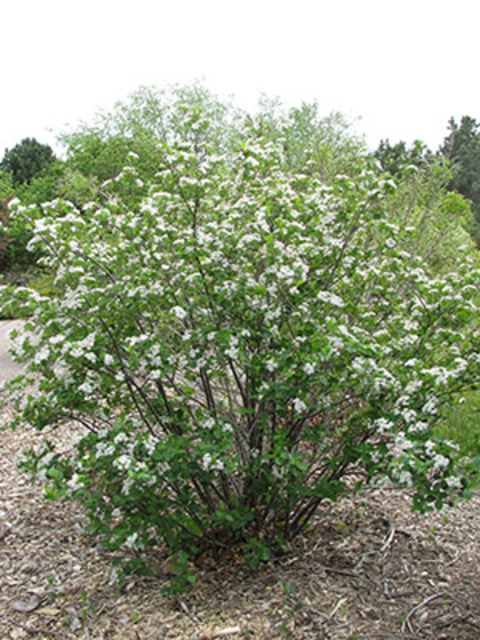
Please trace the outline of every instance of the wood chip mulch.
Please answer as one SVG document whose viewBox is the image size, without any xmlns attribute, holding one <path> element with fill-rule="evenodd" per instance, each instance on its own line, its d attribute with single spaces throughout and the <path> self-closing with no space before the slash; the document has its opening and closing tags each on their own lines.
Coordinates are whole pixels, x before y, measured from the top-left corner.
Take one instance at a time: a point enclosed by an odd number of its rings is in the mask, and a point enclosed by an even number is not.
<svg viewBox="0 0 480 640">
<path fill-rule="evenodd" d="M 167 558 L 160 549 L 154 561 L 156 578 L 131 578 L 122 586 L 116 581 L 110 553 L 84 531 L 86 520 L 82 507 L 72 502 L 47 502 L 42 496 L 42 486 L 34 485 L 15 466 L 20 449 L 30 445 L 40 436 L 27 430 L 0 431 L 0 639 L 49 638 L 95 640 L 157 640 L 272 639 L 281 638 L 327 640 L 480 640 L 480 492 L 451 508 L 423 516 L 412 512 L 407 491 L 372 489 L 323 506 L 316 517 L 309 535 L 295 542 L 290 553 L 255 571 L 238 559 L 219 564 L 206 561 L 197 568 L 197 580 L 189 592 L 181 596 L 166 595 L 162 590 L 168 579 L 166 574 Z"/>
</svg>

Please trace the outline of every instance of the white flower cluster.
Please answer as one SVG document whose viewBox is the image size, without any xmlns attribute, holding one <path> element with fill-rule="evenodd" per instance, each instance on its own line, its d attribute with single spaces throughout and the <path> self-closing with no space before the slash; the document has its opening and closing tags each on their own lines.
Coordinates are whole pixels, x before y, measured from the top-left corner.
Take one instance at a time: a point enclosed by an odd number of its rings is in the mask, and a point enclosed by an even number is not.
<svg viewBox="0 0 480 640">
<path fill-rule="evenodd" d="M 307 404 L 302 400 L 296 397 L 293 401 L 293 407 L 296 413 L 301 413 L 307 410 Z"/>
<path fill-rule="evenodd" d="M 395 428 L 395 426 L 393 422 L 385 418 L 379 418 L 375 420 L 374 425 L 377 431 L 380 435 L 384 435 L 389 434 L 393 432 Z"/>
<path fill-rule="evenodd" d="M 328 291 L 321 291 L 317 293 L 317 299 L 322 302 L 329 304 L 333 306 L 341 308 L 345 306 L 344 301 L 337 295 Z"/>
<path fill-rule="evenodd" d="M 183 320 L 187 317 L 187 313 L 183 307 L 179 306 L 175 306 L 171 309 L 171 313 L 173 313 L 179 320 Z"/>
<path fill-rule="evenodd" d="M 201 464 L 204 470 L 209 471 L 216 471 L 214 470 L 222 471 L 224 468 L 224 463 L 219 459 L 215 460 L 211 453 L 205 453 L 202 458 Z"/>
<path fill-rule="evenodd" d="M 71 491 L 75 491 L 83 486 L 83 483 L 81 477 L 76 473 L 74 473 L 71 478 L 67 481 L 67 485 Z"/>
</svg>

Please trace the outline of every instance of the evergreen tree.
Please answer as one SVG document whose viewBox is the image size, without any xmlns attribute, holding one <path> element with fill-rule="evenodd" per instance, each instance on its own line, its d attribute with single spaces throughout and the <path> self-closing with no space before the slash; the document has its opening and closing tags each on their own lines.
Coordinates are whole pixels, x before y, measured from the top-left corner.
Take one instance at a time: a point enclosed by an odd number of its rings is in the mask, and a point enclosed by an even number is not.
<svg viewBox="0 0 480 640">
<path fill-rule="evenodd" d="M 53 151 L 49 145 L 40 143 L 35 138 L 26 138 L 10 150 L 6 150 L 3 159 L 0 164 L 0 169 L 11 174 L 12 178 L 14 184 L 21 184 L 30 183 L 32 179 L 36 177 L 49 167 L 56 160 Z"/>
<path fill-rule="evenodd" d="M 452 117 L 449 122 L 449 132 L 439 152 L 450 161 L 452 168 L 452 177 L 448 187 L 452 190 L 459 193 L 471 201 L 476 225 L 475 234 L 477 243 L 480 243 L 480 125 L 473 117 L 463 116 L 459 125 Z"/>
<path fill-rule="evenodd" d="M 425 165 L 431 153 L 424 143 L 418 140 L 414 142 L 412 147 L 409 149 L 403 140 L 393 145 L 387 140 L 382 139 L 377 150 L 374 153 L 375 158 L 379 161 L 384 171 L 389 173 L 394 177 L 401 177 L 408 166 L 413 165 L 419 167 Z"/>
</svg>

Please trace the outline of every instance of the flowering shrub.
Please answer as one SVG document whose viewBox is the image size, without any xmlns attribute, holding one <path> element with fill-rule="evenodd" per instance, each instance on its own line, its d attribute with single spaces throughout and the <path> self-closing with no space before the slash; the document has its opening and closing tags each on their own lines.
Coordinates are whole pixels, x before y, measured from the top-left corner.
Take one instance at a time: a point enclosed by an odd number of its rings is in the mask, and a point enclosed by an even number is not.
<svg viewBox="0 0 480 640">
<path fill-rule="evenodd" d="M 307 172 L 287 171 L 280 140 L 274 143 L 249 129 L 235 154 L 216 155 L 208 145 L 208 121 L 196 110 L 186 128 L 190 135 L 162 144 L 159 172 L 139 206 L 128 208 L 118 198 L 101 206 L 91 203 L 81 213 L 69 202 L 55 201 L 43 206 L 42 216 L 17 205 L 13 215 L 35 220 L 31 249 L 41 249 L 43 265 L 55 274 L 55 294 L 45 297 L 27 289 L 2 289 L 3 307 L 26 319 L 25 332 L 12 333 L 15 358 L 28 363 L 27 375 L 10 384 L 10 393 L 19 410 L 16 420 L 41 430 L 67 422 L 78 423 L 78 435 L 69 452 L 56 451 L 54 431 L 42 448 L 25 454 L 22 465 L 45 478 L 47 495 L 73 497 L 88 505 L 92 531 L 102 534 L 111 547 L 141 549 L 163 540 L 181 565 L 201 548 L 240 544 L 250 562 L 263 560 L 304 529 L 322 500 L 338 498 L 349 486 L 388 480 L 412 488 L 415 508 L 440 507 L 465 491 L 465 481 L 454 467 L 454 447 L 434 436 L 432 428 L 460 389 L 477 385 L 480 367 L 476 298 L 480 272 L 473 268 L 467 250 L 452 273 L 433 278 L 420 257 L 412 257 L 397 246 L 399 231 L 381 202 L 392 184 L 380 182 L 366 160 L 360 179 L 340 177 L 328 188 Z M 136 158 L 117 180 L 134 180 Z"/>
</svg>

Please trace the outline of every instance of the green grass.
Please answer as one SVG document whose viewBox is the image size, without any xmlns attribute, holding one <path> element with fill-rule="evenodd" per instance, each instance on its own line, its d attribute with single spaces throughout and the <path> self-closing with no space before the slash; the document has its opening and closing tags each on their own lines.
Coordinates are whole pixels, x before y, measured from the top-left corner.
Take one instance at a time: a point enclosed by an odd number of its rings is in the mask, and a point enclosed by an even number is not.
<svg viewBox="0 0 480 640">
<path fill-rule="evenodd" d="M 480 390 L 470 392 L 463 394 L 464 402 L 459 404 L 448 412 L 445 418 L 437 428 L 440 435 L 452 441 L 458 445 L 460 449 L 460 457 L 467 457 L 473 459 L 472 481 L 476 486 L 480 486 Z"/>
</svg>

